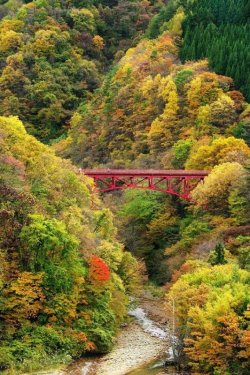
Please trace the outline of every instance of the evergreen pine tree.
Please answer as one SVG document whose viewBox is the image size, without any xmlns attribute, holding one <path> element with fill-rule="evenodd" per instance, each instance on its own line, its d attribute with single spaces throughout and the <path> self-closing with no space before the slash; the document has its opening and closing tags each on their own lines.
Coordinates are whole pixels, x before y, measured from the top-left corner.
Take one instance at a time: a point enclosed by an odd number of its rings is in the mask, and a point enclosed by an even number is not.
<svg viewBox="0 0 250 375">
<path fill-rule="evenodd" d="M 226 264 L 227 262 L 225 258 L 225 251 L 224 247 L 222 243 L 218 243 L 215 248 L 211 253 L 209 259 L 209 263 L 213 265 Z"/>
</svg>

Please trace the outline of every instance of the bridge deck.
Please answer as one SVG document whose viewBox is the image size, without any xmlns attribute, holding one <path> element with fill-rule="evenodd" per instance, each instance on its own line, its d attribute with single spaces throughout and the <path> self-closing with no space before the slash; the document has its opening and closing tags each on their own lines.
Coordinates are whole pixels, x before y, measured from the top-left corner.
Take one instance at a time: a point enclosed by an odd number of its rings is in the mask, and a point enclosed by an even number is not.
<svg viewBox="0 0 250 375">
<path fill-rule="evenodd" d="M 110 169 L 105 169 L 101 170 L 97 169 L 81 169 L 81 172 L 89 176 L 100 176 L 106 177 L 111 176 L 124 176 L 128 177 L 133 176 L 154 176 L 161 177 L 174 176 L 179 177 L 190 176 L 204 177 L 208 175 L 208 171 L 192 170 L 155 170 L 151 169 L 145 170 L 132 170 Z"/>
</svg>

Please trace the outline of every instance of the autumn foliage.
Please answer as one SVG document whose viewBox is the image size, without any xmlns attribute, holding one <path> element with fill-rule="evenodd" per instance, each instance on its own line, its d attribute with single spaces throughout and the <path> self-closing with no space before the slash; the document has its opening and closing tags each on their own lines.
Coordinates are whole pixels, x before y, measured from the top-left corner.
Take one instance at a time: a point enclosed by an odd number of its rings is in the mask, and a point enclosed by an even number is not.
<svg viewBox="0 0 250 375">
<path fill-rule="evenodd" d="M 174 352 L 178 363 L 194 374 L 221 375 L 249 375 L 250 341 L 249 331 L 250 314 L 249 283 L 250 261 L 250 107 L 239 87 L 249 96 L 249 70 L 247 66 L 249 24 L 249 0 L 150 1 L 146 0 L 122 1 L 91 0 L 85 1 L 19 0 L 0 2 L 0 282 L 0 372 L 34 372 L 79 358 L 88 352 L 105 353 L 111 350 L 117 330 L 125 318 L 129 297 L 138 284 L 140 270 L 147 271 L 148 279 L 166 290 L 166 318 L 172 318 Z M 79 172 L 79 167 L 153 169 L 192 169 L 207 170 L 210 174 L 197 185 L 191 180 L 192 202 L 186 202 L 172 195 L 146 190 L 127 190 L 98 197 L 94 191 L 93 181 Z M 203 58 L 197 61 L 186 60 L 191 56 Z M 30 134 L 51 145 L 47 147 Z M 177 181 L 172 181 L 176 189 L 181 189 Z"/>
<path fill-rule="evenodd" d="M 248 272 L 233 265 L 224 265 L 210 266 L 205 263 L 192 261 L 188 264 L 191 269 L 188 273 L 182 275 L 173 286 L 168 294 L 167 298 L 170 304 L 174 304 L 176 315 L 173 317 L 177 326 L 177 331 L 179 336 L 184 342 L 184 352 L 193 371 L 198 374 L 212 374 L 215 369 L 220 374 L 233 373 L 247 374 L 247 369 L 249 365 L 249 358 L 247 355 L 249 348 L 248 338 L 249 334 L 249 315 Z"/>
<path fill-rule="evenodd" d="M 158 14 L 155 19 L 167 18 L 167 22 L 161 22 L 156 39 L 143 39 L 133 48 L 129 49 L 107 76 L 93 98 L 78 109 L 74 117 L 67 141 L 54 146 L 59 155 L 70 156 L 74 162 L 84 167 L 159 169 L 197 169 L 209 171 L 209 175 L 197 187 L 193 181 L 192 206 L 169 196 L 155 192 L 127 190 L 122 197 L 118 194 L 113 198 L 120 235 L 127 249 L 144 260 L 151 280 L 170 289 L 168 297 L 171 313 L 175 308 L 176 331 L 179 341 L 180 362 L 197 374 L 248 374 L 249 333 L 248 308 L 249 269 L 250 195 L 249 161 L 250 157 L 249 140 L 249 105 L 242 94 L 236 90 L 233 79 L 213 72 L 209 60 L 191 61 L 181 64 L 178 58 L 178 47 L 182 30 L 182 24 L 185 20 L 185 8 L 170 7 L 180 2 L 171 1 L 166 11 Z M 151 21 L 150 27 L 156 31 L 158 26 Z M 219 249 L 223 249 L 222 256 L 215 256 Z M 212 7 L 212 1 L 207 6 Z"/>
<path fill-rule="evenodd" d="M 1 173 L 0 182 L 0 263 L 0 315 L 1 323 L 0 372 L 12 368 L 19 372 L 32 368 L 35 371 L 42 367 L 78 358 L 88 352 L 105 352 L 110 350 L 118 326 L 126 314 L 127 298 L 126 294 L 133 283 L 132 279 L 128 281 L 128 264 L 131 270 L 136 268 L 136 260 L 132 257 L 129 261 L 119 242 L 115 239 L 115 232 L 110 211 L 104 208 L 96 194 L 91 197 L 92 181 L 78 174 L 77 170 L 70 162 L 58 158 L 50 148 L 40 143 L 33 137 L 27 134 L 21 121 L 15 117 L 0 117 L 0 145 L 1 149 L 0 164 Z M 98 255 L 103 254 L 105 261 Z"/>
<path fill-rule="evenodd" d="M 91 280 L 102 283 L 108 281 L 110 278 L 110 271 L 108 267 L 104 261 L 100 258 L 97 256 L 93 256 L 90 258 L 89 265 L 90 263 L 89 275 Z"/>
<path fill-rule="evenodd" d="M 145 29 L 155 9 L 154 2 L 142 0 L 130 1 L 115 1 L 109 2 L 100 0 L 76 1 L 72 0 L 62 1 L 43 0 L 25 1 L 21 0 L 17 2 L 1 1 L 0 8 L 0 115 L 17 115 L 24 123 L 28 131 L 43 141 L 48 141 L 66 134 L 71 117 L 80 104 L 83 98 L 87 99 L 100 84 L 102 74 L 110 64 L 116 53 L 122 54 Z"/>
</svg>

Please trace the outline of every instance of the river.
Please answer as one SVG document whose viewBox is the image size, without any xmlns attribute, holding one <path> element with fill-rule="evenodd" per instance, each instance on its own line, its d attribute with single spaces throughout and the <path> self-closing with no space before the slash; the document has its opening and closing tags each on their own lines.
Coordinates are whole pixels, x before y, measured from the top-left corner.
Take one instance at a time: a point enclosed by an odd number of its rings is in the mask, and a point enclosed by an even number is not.
<svg viewBox="0 0 250 375">
<path fill-rule="evenodd" d="M 129 375 L 174 375 L 181 374 L 172 367 L 164 368 L 165 359 L 171 359 L 173 355 L 172 349 L 170 343 L 173 339 L 168 328 L 167 324 L 162 324 L 162 317 L 164 312 L 155 307 L 154 311 L 161 316 L 161 319 L 153 319 L 149 315 L 151 311 L 147 311 L 149 307 L 152 309 L 153 301 L 144 301 L 144 304 L 141 304 L 137 307 L 130 310 L 129 315 L 134 318 L 132 322 L 122 329 L 117 338 L 116 345 L 112 351 L 104 356 L 85 358 L 74 363 L 65 369 L 36 373 L 36 375 Z"/>
</svg>

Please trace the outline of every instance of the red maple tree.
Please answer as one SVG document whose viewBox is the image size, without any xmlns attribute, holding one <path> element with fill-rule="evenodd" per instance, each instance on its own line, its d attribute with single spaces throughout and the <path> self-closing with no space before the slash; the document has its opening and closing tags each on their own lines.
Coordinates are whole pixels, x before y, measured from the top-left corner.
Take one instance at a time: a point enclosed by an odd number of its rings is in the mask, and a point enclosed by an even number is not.
<svg viewBox="0 0 250 375">
<path fill-rule="evenodd" d="M 91 279 L 100 282 L 104 282 L 109 280 L 110 278 L 110 272 L 109 268 L 105 262 L 100 258 L 98 256 L 92 255 L 89 263 L 90 267 L 89 274 Z"/>
</svg>

